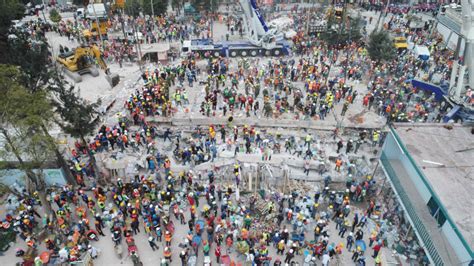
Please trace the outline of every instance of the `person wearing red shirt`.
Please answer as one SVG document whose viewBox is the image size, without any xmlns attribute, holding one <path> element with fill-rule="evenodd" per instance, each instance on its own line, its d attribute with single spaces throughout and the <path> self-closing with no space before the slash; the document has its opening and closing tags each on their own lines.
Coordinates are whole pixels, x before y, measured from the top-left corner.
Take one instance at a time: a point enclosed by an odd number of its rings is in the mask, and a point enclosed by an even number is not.
<svg viewBox="0 0 474 266">
<path fill-rule="evenodd" d="M 382 245 L 378 243 L 379 244 L 377 244 L 373 247 L 374 253 L 372 257 L 375 258 L 376 258 L 382 246 Z"/>
<path fill-rule="evenodd" d="M 218 244 L 218 246 L 216 246 L 215 251 L 216 260 L 219 265 L 220 261 L 221 253 L 221 248 Z"/>
</svg>

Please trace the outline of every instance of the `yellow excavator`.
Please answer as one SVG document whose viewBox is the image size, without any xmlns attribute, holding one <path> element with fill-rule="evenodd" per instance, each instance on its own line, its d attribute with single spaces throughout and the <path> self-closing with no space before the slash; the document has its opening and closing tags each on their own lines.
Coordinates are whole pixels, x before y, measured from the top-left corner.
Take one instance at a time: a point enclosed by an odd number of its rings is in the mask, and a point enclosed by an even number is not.
<svg viewBox="0 0 474 266">
<path fill-rule="evenodd" d="M 57 58 L 57 62 L 63 66 L 65 74 L 70 77 L 77 83 L 82 81 L 81 75 L 90 74 L 95 77 L 99 76 L 99 72 L 95 65 L 95 61 L 104 72 L 105 72 L 107 80 L 113 88 L 115 86 L 119 83 L 120 79 L 118 74 L 111 74 L 110 71 L 105 62 L 98 46 L 93 44 L 89 46 L 82 45 L 70 51 L 58 54 L 60 55 Z"/>
</svg>

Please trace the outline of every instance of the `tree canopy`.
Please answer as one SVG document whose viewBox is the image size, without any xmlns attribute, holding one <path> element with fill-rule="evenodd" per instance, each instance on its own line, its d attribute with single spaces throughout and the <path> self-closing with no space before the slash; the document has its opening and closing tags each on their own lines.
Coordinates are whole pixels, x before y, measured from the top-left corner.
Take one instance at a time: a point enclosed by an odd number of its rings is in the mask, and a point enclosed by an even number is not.
<svg viewBox="0 0 474 266">
<path fill-rule="evenodd" d="M 24 15 L 25 8 L 23 4 L 18 0 L 2 0 L 0 3 L 0 63 L 6 63 L 8 53 L 6 47 L 7 49 L 9 31 L 12 25 L 12 20 L 17 20 L 21 19 Z"/>
<path fill-rule="evenodd" d="M 59 74 L 54 77 L 55 81 L 48 89 L 53 93 L 54 97 L 53 104 L 55 108 L 55 111 L 61 119 L 56 120 L 56 122 L 65 132 L 73 137 L 81 138 L 84 142 L 84 137 L 94 132 L 99 123 L 98 116 L 99 114 L 98 109 L 101 103 L 100 100 L 93 103 L 89 103 L 78 95 L 73 86 L 71 86 L 63 81 L 62 77 Z"/>
<path fill-rule="evenodd" d="M 341 44 L 345 44 L 351 42 L 356 42 L 360 40 L 362 36 L 361 31 L 362 19 L 359 17 L 347 17 L 342 20 L 335 17 L 334 14 L 331 14 L 328 19 L 327 26 L 327 30 L 320 35 L 322 39 L 326 42 L 328 46 L 332 46 Z"/>
<path fill-rule="evenodd" d="M 198 10 L 207 11 L 213 11 L 217 10 L 220 0 L 193 0 L 192 3 Z"/>
<path fill-rule="evenodd" d="M 23 86 L 21 81 L 23 77 L 18 67 L 6 65 L 0 65 L 0 93 L 3 97 L 0 97 L 0 116 L 2 125 L 10 124 L 8 125 L 30 126 L 37 127 L 41 126 L 44 122 L 49 120 L 52 116 L 52 110 L 48 100 L 44 91 L 40 91 L 30 92 Z"/>
<path fill-rule="evenodd" d="M 125 13 L 132 16 L 137 16 L 142 12 L 146 15 L 150 15 L 155 14 L 155 16 L 160 15 L 166 12 L 168 4 L 168 2 L 167 1 L 157 0 L 130 0 L 125 2 Z M 153 11 L 152 8 L 152 3 L 153 5 Z"/>
<path fill-rule="evenodd" d="M 167 9 L 168 1 L 154 0 L 142 0 L 142 9 L 144 14 L 149 15 L 153 15 L 151 14 L 154 13 L 155 16 L 160 15 L 165 13 Z M 153 12 L 152 11 L 152 1 L 153 3 Z"/>
<path fill-rule="evenodd" d="M 28 179 L 35 185 L 34 189 L 42 189 L 43 183 L 41 179 L 31 170 L 34 168 L 41 168 L 44 163 L 52 158 L 53 145 L 48 136 L 44 134 L 42 127 L 49 122 L 53 115 L 50 103 L 45 92 L 41 91 L 32 92 L 26 89 L 21 83 L 22 75 L 19 68 L 15 66 L 0 65 L 0 98 L 0 133 L 5 140 L 5 146 L 2 152 L 11 154 L 18 160 L 20 167 L 26 171 Z M 24 160 L 26 155 L 28 163 Z"/>
<path fill-rule="evenodd" d="M 20 31 L 13 32 L 16 37 L 8 42 L 8 51 L 7 62 L 11 65 L 16 65 L 20 67 L 23 78 L 21 81 L 25 87 L 33 91 L 36 91 L 44 88 L 49 82 L 51 75 L 51 71 L 47 66 L 51 64 L 50 53 L 48 48 L 48 44 L 45 38 L 39 34 L 33 40 L 27 33 Z"/>
<path fill-rule="evenodd" d="M 50 17 L 51 21 L 55 23 L 59 23 L 60 22 L 62 18 L 59 12 L 54 8 L 50 10 Z"/>
<path fill-rule="evenodd" d="M 142 7 L 140 3 L 140 0 L 129 0 L 125 2 L 125 6 L 124 10 L 127 15 L 133 16 L 135 17 L 139 15 Z"/>
<path fill-rule="evenodd" d="M 378 63 L 386 61 L 393 60 L 396 56 L 396 49 L 392 40 L 389 35 L 387 31 L 374 31 L 369 35 L 368 51 L 370 58 Z"/>
</svg>

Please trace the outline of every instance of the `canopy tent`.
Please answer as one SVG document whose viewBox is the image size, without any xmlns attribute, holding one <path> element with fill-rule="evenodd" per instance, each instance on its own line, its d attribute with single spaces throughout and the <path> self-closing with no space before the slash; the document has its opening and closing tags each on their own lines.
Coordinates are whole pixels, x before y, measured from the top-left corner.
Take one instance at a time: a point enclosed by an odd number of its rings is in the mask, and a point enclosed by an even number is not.
<svg viewBox="0 0 474 266">
<path fill-rule="evenodd" d="M 416 45 L 414 49 L 415 54 L 417 58 L 425 61 L 429 60 L 430 56 L 430 52 L 428 48 L 429 47 L 424 46 Z"/>
</svg>

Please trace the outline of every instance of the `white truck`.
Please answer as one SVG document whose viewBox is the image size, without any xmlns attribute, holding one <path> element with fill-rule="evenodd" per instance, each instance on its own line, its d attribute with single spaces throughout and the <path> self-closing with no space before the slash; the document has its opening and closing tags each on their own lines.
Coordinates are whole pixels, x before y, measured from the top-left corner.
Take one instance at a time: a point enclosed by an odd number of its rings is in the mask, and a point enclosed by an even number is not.
<svg viewBox="0 0 474 266">
<path fill-rule="evenodd" d="M 216 42 L 214 43 L 212 39 L 202 39 L 188 40 L 183 42 L 182 53 L 196 52 L 211 56 L 226 56 L 235 57 L 240 56 L 244 57 L 249 56 L 278 56 L 290 54 L 291 50 L 290 44 L 285 39 L 284 34 L 279 31 L 278 26 L 274 27 L 269 27 L 266 23 L 256 3 L 256 0 L 239 0 L 239 3 L 242 8 L 244 13 L 243 17 L 244 27 L 247 34 L 247 40 Z"/>
<path fill-rule="evenodd" d="M 78 18 L 82 18 L 85 19 L 89 18 L 91 19 L 95 19 L 96 15 L 99 18 L 106 18 L 107 16 L 107 11 L 104 4 L 102 3 L 97 3 L 95 4 L 90 4 L 85 8 L 79 8 L 76 10 L 76 14 Z"/>
</svg>

